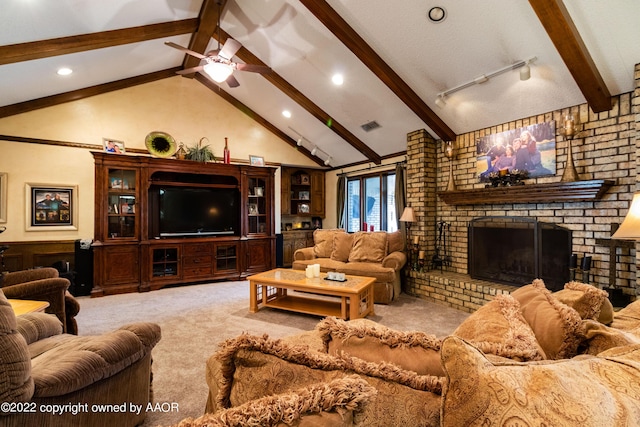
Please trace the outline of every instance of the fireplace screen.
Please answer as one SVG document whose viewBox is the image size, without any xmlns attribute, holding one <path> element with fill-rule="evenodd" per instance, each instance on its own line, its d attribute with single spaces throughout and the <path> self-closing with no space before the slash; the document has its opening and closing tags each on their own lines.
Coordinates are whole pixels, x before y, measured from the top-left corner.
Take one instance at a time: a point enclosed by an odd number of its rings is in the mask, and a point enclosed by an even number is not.
<svg viewBox="0 0 640 427">
<path fill-rule="evenodd" d="M 472 220 L 469 225 L 468 270 L 472 278 L 496 282 L 516 286 L 523 286 L 538 278 L 543 279 L 547 287 L 553 291 L 562 289 L 565 283 L 569 281 L 569 264 L 572 251 L 572 234 L 570 230 L 557 225 L 540 222 L 531 218 L 507 217 L 480 217 Z"/>
</svg>

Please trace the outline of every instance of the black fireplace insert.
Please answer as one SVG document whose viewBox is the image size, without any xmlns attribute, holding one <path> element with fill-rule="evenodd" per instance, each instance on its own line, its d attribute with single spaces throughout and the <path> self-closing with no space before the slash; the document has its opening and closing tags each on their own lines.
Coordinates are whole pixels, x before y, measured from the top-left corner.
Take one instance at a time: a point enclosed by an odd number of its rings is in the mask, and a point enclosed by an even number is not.
<svg viewBox="0 0 640 427">
<path fill-rule="evenodd" d="M 572 252 L 572 232 L 567 228 L 550 223 L 540 222 L 533 218 L 523 217 L 492 216 L 473 219 L 469 224 L 468 255 L 468 271 L 472 278 L 516 286 L 523 286 L 538 278 L 543 280 L 548 289 L 553 291 L 562 289 L 565 283 L 570 280 L 569 265 Z"/>
</svg>

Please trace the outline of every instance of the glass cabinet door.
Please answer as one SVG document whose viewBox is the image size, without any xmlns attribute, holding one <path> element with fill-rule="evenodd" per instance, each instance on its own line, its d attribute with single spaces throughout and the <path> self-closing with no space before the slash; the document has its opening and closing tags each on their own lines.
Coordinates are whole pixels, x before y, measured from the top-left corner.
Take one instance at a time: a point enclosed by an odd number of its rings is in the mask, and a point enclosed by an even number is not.
<svg viewBox="0 0 640 427">
<path fill-rule="evenodd" d="M 110 169 L 108 175 L 107 190 L 108 214 L 108 233 L 107 238 L 113 239 L 124 238 L 135 238 L 137 233 L 136 212 L 136 171 L 123 169 Z"/>
<path fill-rule="evenodd" d="M 266 180 L 262 178 L 249 178 L 248 195 L 248 207 L 247 211 L 248 219 L 248 234 L 265 234 L 268 232 L 267 227 L 267 215 Z"/>
</svg>

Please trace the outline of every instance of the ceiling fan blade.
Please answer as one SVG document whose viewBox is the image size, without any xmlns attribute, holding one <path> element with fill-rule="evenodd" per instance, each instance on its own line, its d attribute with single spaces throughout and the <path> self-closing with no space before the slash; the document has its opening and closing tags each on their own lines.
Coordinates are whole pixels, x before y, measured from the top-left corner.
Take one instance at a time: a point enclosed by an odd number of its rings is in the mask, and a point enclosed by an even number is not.
<svg viewBox="0 0 640 427">
<path fill-rule="evenodd" d="M 165 42 L 166 45 L 182 51 L 192 56 L 202 59 L 206 58 L 206 56 L 176 44 L 172 42 Z"/>
<path fill-rule="evenodd" d="M 269 73 L 272 71 L 270 67 L 260 65 L 250 64 L 236 63 L 235 65 L 237 70 L 241 71 L 254 72 L 260 73 L 264 74 Z"/>
<path fill-rule="evenodd" d="M 178 74 L 182 75 L 195 73 L 203 70 L 204 69 L 204 65 L 200 65 L 200 66 L 190 68 L 182 70 L 177 71 L 176 74 Z"/>
<path fill-rule="evenodd" d="M 241 43 L 231 38 L 228 38 L 220 51 L 218 55 L 219 56 L 225 59 L 230 60 L 242 46 Z"/>
<path fill-rule="evenodd" d="M 226 80 L 226 82 L 230 88 L 238 87 L 240 85 L 236 78 L 235 78 L 232 73 Z"/>
</svg>

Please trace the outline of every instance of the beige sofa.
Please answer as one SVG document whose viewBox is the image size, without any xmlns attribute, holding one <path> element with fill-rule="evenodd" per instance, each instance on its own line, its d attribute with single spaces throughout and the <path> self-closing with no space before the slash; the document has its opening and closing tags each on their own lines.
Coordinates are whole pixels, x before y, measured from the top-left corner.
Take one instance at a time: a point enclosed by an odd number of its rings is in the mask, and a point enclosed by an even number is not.
<svg viewBox="0 0 640 427">
<path fill-rule="evenodd" d="M 389 304 L 401 293 L 401 270 L 408 260 L 404 251 L 404 238 L 401 232 L 388 233 L 384 232 L 358 232 L 350 234 L 341 229 L 319 229 L 314 231 L 314 246 L 297 250 L 294 254 L 293 269 L 305 270 L 308 265 L 319 264 L 322 272 L 334 271 L 351 275 L 374 277 L 376 281 L 374 285 L 374 303 Z"/>
<path fill-rule="evenodd" d="M 203 417 L 181 421 L 180 427 L 246 425 L 247 420 L 275 420 L 254 425 L 333 426 L 337 425 L 378 426 L 539 426 L 588 427 L 637 425 L 640 415 L 640 300 L 614 314 L 606 293 L 592 286 L 574 282 L 567 284 L 564 290 L 552 294 L 539 279 L 509 295 L 500 295 L 467 318 L 451 336 L 441 339 L 425 333 L 395 331 L 363 318 L 348 322 L 327 317 L 313 330 L 280 341 L 244 334 L 223 344 L 207 363 L 207 380 L 210 390 L 206 413 Z M 357 381 L 359 400 L 333 383 L 340 378 Z M 317 405 L 316 388 L 331 385 L 323 396 L 325 404 Z"/>
</svg>

